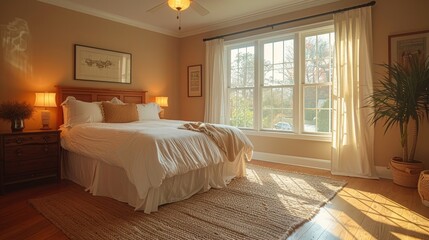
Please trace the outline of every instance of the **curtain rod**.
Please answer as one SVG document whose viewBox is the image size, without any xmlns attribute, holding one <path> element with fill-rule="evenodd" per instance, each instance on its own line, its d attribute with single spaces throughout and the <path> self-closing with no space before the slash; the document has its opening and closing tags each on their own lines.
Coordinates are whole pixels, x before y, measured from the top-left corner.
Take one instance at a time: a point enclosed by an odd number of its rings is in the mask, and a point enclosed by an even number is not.
<svg viewBox="0 0 429 240">
<path fill-rule="evenodd" d="M 365 7 L 370 6 L 374 6 L 376 3 L 376 1 L 372 1 L 367 3 L 350 7 L 345 8 L 332 11 L 313 15 L 308 16 L 300 18 L 289 20 L 281 22 L 263 26 L 258 27 L 245 30 L 226 34 L 208 38 L 204 38 L 203 41 L 208 41 L 212 40 L 226 37 L 240 34 L 254 31 L 266 28 L 273 28 L 273 27 L 298 21 L 300 21 L 308 19 L 322 16 L 346 11 Z"/>
</svg>

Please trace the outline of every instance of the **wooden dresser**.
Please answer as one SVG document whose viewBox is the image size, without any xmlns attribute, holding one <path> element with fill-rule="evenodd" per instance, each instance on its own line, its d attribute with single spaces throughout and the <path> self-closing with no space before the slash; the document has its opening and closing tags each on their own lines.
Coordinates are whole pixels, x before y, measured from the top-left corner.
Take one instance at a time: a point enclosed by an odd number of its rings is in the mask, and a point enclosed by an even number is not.
<svg viewBox="0 0 429 240">
<path fill-rule="evenodd" d="M 60 130 L 32 130 L 34 131 L 14 132 L 4 132 L 0 133 L 0 195 L 7 191 L 22 186 L 51 181 L 59 182 L 61 178 L 60 149 Z"/>
</svg>

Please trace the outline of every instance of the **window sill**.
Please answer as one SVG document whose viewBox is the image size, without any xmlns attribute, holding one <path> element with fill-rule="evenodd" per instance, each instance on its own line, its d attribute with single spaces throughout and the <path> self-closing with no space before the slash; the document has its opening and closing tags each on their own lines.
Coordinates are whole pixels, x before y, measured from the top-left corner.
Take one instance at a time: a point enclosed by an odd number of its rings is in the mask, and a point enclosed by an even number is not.
<svg viewBox="0 0 429 240">
<path fill-rule="evenodd" d="M 284 132 L 264 131 L 258 131 L 254 130 L 242 129 L 242 130 L 246 135 L 253 136 L 261 136 L 266 137 L 281 138 L 290 139 L 305 140 L 309 141 L 328 142 L 332 142 L 332 137 L 327 135 L 323 135 L 305 134 L 296 134 L 292 132 Z"/>
</svg>

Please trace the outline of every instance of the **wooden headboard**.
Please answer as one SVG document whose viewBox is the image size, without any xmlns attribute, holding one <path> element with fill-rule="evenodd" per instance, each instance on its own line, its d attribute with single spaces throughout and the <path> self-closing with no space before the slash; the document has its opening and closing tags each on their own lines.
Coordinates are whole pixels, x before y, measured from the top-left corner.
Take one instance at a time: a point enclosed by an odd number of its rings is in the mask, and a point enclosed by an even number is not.
<svg viewBox="0 0 429 240">
<path fill-rule="evenodd" d="M 90 88 L 76 87 L 56 86 L 57 90 L 56 98 L 56 102 L 58 107 L 57 115 L 57 126 L 63 125 L 63 115 L 61 103 L 69 96 L 73 96 L 78 100 L 89 102 L 100 101 L 109 101 L 115 97 L 126 103 L 146 103 L 146 95 L 147 91 L 132 90 L 120 89 L 112 89 Z"/>
</svg>

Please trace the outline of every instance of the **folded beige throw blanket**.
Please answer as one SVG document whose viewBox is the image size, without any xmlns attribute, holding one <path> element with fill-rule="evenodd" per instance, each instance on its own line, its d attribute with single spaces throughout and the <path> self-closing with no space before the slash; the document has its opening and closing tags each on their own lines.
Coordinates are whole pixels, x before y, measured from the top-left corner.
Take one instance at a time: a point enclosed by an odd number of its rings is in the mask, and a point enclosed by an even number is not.
<svg viewBox="0 0 429 240">
<path fill-rule="evenodd" d="M 225 125 L 218 125 L 206 123 L 198 122 L 193 123 L 189 123 L 182 125 L 185 129 L 189 130 L 203 133 L 210 137 L 216 144 L 226 155 L 229 161 L 234 161 L 243 150 L 247 159 L 246 160 L 250 161 L 252 156 L 253 146 L 249 139 L 237 128 Z"/>
</svg>

